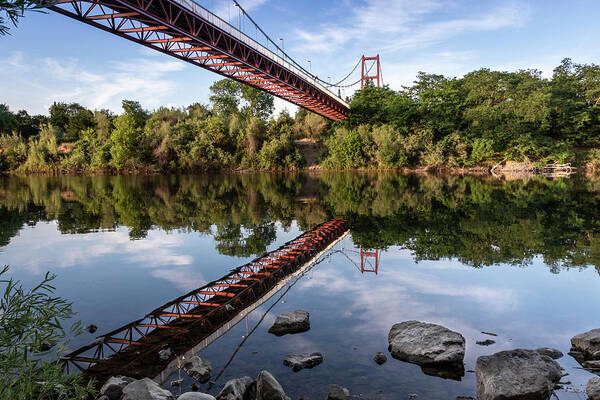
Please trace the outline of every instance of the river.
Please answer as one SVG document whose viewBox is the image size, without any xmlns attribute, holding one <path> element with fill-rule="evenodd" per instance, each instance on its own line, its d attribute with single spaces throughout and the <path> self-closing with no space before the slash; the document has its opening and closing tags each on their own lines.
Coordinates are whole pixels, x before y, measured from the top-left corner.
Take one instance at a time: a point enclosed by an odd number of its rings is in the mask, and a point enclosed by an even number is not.
<svg viewBox="0 0 600 400">
<path fill-rule="evenodd" d="M 75 337 L 70 345 L 73 349 L 90 342 L 97 336 L 143 316 L 160 305 L 219 277 L 332 217 L 344 217 L 349 223 L 351 233 L 334 247 L 338 251 L 303 275 L 284 296 L 275 295 L 199 354 L 213 363 L 213 376 L 223 369 L 239 344 L 272 304 L 276 303 L 229 363 L 210 392 L 215 395 L 226 380 L 246 375 L 254 377 L 263 369 L 271 371 L 292 398 L 324 398 L 333 383 L 349 388 L 352 394 L 371 399 L 453 399 L 457 396 L 475 396 L 475 363 L 478 356 L 512 348 L 554 347 L 566 354 L 560 361 L 571 383 L 556 393 L 560 399 L 585 399 L 584 387 L 591 376 L 568 354 L 571 336 L 600 326 L 600 180 L 536 178 L 508 181 L 487 177 L 430 177 L 384 173 L 325 173 L 317 174 L 275 174 L 163 176 L 0 177 L 0 265 L 10 265 L 10 275 L 31 287 L 49 270 L 56 275 L 57 294 L 71 301 L 83 325 L 94 323 L 99 331 Z M 387 335 L 392 325 L 409 319 L 438 323 L 463 334 L 466 339 L 465 375 L 459 381 L 427 375 L 417 366 L 391 358 L 387 350 Z M 299 309 L 310 311 L 311 329 L 305 333 L 276 337 L 266 332 L 278 313 Z M 324 364 L 295 373 L 281 363 L 286 354 L 323 352 Z M 379 367 L 372 358 L 379 351 L 388 354 L 388 361 Z M 488 347 L 475 344 L 488 338 L 496 342 Z M 378 254 L 364 257 L 361 269 L 361 249 Z M 184 379 L 183 390 L 189 390 L 191 379 Z"/>
</svg>

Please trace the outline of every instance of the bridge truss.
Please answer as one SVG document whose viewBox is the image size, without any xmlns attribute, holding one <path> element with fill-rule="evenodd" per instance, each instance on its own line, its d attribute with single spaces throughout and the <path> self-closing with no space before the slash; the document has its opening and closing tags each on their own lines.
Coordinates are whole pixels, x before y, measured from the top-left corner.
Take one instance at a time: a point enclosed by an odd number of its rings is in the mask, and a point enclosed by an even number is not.
<svg viewBox="0 0 600 400">
<path fill-rule="evenodd" d="M 60 0 L 49 8 L 56 12 L 208 70 L 271 94 L 332 120 L 345 120 L 349 105 L 321 84 L 320 80 L 267 48 L 193 1 L 187 0 Z"/>
</svg>

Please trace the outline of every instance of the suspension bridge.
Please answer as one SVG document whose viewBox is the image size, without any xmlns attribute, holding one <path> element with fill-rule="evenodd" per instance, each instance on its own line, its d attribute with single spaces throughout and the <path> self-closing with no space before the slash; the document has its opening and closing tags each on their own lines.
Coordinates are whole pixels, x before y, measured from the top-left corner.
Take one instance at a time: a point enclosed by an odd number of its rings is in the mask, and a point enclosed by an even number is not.
<svg viewBox="0 0 600 400">
<path fill-rule="evenodd" d="M 349 106 L 342 98 L 340 89 L 354 87 L 360 83 L 362 89 L 367 81 L 383 84 L 379 57 L 362 57 L 348 75 L 334 83 L 323 80 L 303 67 L 286 53 L 275 41 L 271 39 L 237 1 L 233 0 L 239 14 L 237 28 L 192 0 L 59 0 L 51 5 L 49 9 L 107 32 L 111 33 L 268 93 L 334 121 L 346 119 Z M 360 79 L 350 84 L 345 84 L 357 70 L 362 63 Z M 247 22 L 248 29 L 243 28 L 242 19 Z M 254 30 L 254 36 L 247 31 Z M 375 65 L 377 70 L 370 73 Z M 339 94 L 333 93 L 336 88 Z"/>
</svg>

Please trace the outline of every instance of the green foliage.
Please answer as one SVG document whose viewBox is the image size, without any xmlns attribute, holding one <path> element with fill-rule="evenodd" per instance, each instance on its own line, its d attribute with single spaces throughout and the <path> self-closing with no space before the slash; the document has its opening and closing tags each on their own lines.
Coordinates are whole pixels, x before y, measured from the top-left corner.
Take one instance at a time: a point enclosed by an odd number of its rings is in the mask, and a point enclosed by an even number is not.
<svg viewBox="0 0 600 400">
<path fill-rule="evenodd" d="M 291 169 L 301 167 L 303 160 L 301 155 L 297 149 L 294 141 L 290 133 L 282 133 L 282 134 L 275 136 L 269 141 L 264 143 L 258 156 L 258 164 L 260 169 L 270 170 L 283 169 Z"/>
<path fill-rule="evenodd" d="M 330 153 L 323 163 L 326 168 L 341 169 L 351 169 L 365 166 L 367 159 L 363 151 L 365 143 L 364 139 L 358 129 L 350 129 L 338 127 L 330 138 L 325 142 Z"/>
<path fill-rule="evenodd" d="M 27 290 L 11 278 L 0 280 L 3 291 L 0 303 L 0 398 L 17 400 L 46 399 L 50 400 L 85 399 L 94 392 L 92 382 L 85 385 L 79 375 L 64 375 L 62 363 L 51 363 L 46 360 L 51 357 L 61 356 L 65 349 L 67 337 L 79 334 L 81 330 L 79 323 L 74 324 L 68 331 L 63 327 L 64 321 L 73 317 L 72 305 L 63 299 L 53 295 L 55 289 L 51 284 L 54 277 L 48 272 L 42 282 L 32 289 Z M 0 278 L 5 278 L 9 267 L 4 267 L 0 272 Z"/>
<path fill-rule="evenodd" d="M 35 11 L 40 12 L 45 7 L 49 6 L 53 2 L 47 2 L 39 0 L 2 0 L 0 3 L 0 36 L 8 34 L 9 30 L 9 26 L 7 26 L 8 20 L 14 26 L 16 27 L 19 19 L 24 17 L 26 11 Z"/>
<path fill-rule="evenodd" d="M 38 137 L 33 137 L 29 139 L 28 152 L 27 158 L 23 166 L 25 170 L 32 171 L 49 171 L 54 170 L 57 166 L 58 153 L 57 144 L 57 129 L 52 125 L 45 125 L 42 129 Z"/>
<path fill-rule="evenodd" d="M 141 132 L 138 126 L 135 116 L 130 114 L 125 113 L 116 118 L 114 123 L 115 127 L 111 134 L 111 150 L 112 162 L 115 167 L 120 168 L 127 166 L 134 166 L 138 158 L 138 145 L 140 144 Z"/>
<path fill-rule="evenodd" d="M 8 135 L 3 133 L 0 137 L 0 170 L 4 170 L 6 171 L 18 169 L 22 163 L 26 162 L 27 156 L 27 146 L 21 137 L 15 134 Z"/>
</svg>

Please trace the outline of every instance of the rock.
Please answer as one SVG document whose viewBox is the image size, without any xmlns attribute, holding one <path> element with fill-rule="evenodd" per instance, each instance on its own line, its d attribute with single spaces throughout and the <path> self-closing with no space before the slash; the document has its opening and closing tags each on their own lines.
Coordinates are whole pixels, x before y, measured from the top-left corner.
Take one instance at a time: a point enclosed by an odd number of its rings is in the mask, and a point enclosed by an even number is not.
<svg viewBox="0 0 600 400">
<path fill-rule="evenodd" d="M 217 400 L 244 400 L 249 399 L 253 397 L 251 394 L 254 384 L 253 379 L 245 375 L 244 377 L 227 381 L 223 388 L 216 397 Z"/>
<path fill-rule="evenodd" d="M 349 400 L 350 398 L 350 394 L 349 390 L 343 387 L 333 384 L 330 387 L 328 395 L 327 400 Z"/>
<path fill-rule="evenodd" d="M 267 371 L 262 370 L 259 374 L 257 379 L 256 388 L 256 400 L 291 400 L 285 393 L 282 387 L 272 375 L 272 374 Z"/>
<path fill-rule="evenodd" d="M 387 356 L 383 353 L 382 352 L 378 352 L 374 357 L 373 360 L 379 365 L 380 365 L 384 364 L 387 360 Z"/>
<path fill-rule="evenodd" d="M 194 383 L 193 382 L 190 388 L 192 391 L 196 392 L 200 389 L 199 388 L 198 384 Z"/>
<path fill-rule="evenodd" d="M 583 366 L 586 368 L 594 370 L 600 370 L 600 360 L 594 360 L 590 361 L 587 361 L 583 362 Z"/>
<path fill-rule="evenodd" d="M 96 332 L 98 328 L 96 325 L 92 324 L 89 325 L 84 328 L 84 329 L 90 333 L 92 333 L 92 334 Z"/>
<path fill-rule="evenodd" d="M 297 310 L 284 313 L 278 316 L 268 332 L 276 335 L 277 336 L 281 336 L 287 334 L 293 334 L 308 331 L 310 328 L 309 313 L 302 310 Z"/>
<path fill-rule="evenodd" d="M 545 400 L 549 398 L 556 384 L 561 378 L 561 367 L 556 361 L 533 350 L 518 349 L 499 352 L 492 355 L 478 357 L 476 364 L 477 396 L 478 400 Z"/>
<path fill-rule="evenodd" d="M 388 334 L 389 350 L 394 358 L 420 365 L 444 363 L 462 363 L 465 353 L 465 340 L 462 335 L 439 325 L 414 321 L 406 321 L 394 325 Z"/>
<path fill-rule="evenodd" d="M 181 395 L 176 399 L 179 400 L 216 400 L 214 399 L 216 398 L 211 395 L 203 393 L 195 392 L 188 392 Z"/>
<path fill-rule="evenodd" d="M 321 353 L 314 353 L 307 355 L 290 355 L 286 356 L 283 362 L 284 365 L 292 367 L 294 372 L 300 371 L 301 369 L 308 368 L 312 368 L 317 365 L 321 364 L 323 361 L 323 357 Z"/>
<path fill-rule="evenodd" d="M 456 400 L 476 400 L 473 397 L 469 396 L 460 396 L 456 397 Z"/>
<path fill-rule="evenodd" d="M 230 304 L 226 304 L 225 306 L 225 310 L 229 312 L 231 312 L 235 310 L 235 308 Z"/>
<path fill-rule="evenodd" d="M 476 344 L 482 346 L 488 346 L 496 343 L 495 341 L 488 339 L 484 340 L 486 341 L 476 341 Z"/>
<path fill-rule="evenodd" d="M 553 359 L 559 359 L 563 357 L 563 353 L 560 351 L 556 349 L 545 347 L 540 348 L 536 349 L 537 352 L 543 355 L 545 355 Z"/>
<path fill-rule="evenodd" d="M 136 380 L 130 377 L 120 376 L 113 376 L 107 380 L 101 388 L 99 392 L 100 396 L 101 395 L 107 396 L 109 400 L 119 400 L 121 397 L 123 392 L 123 388 L 132 382 Z"/>
<path fill-rule="evenodd" d="M 177 387 L 181 386 L 181 385 L 183 381 L 183 379 L 176 379 L 178 380 L 174 380 L 170 382 L 170 386 L 173 387 Z"/>
<path fill-rule="evenodd" d="M 165 348 L 167 349 L 163 349 L 158 352 L 159 359 L 162 361 L 166 361 L 171 357 L 173 353 L 171 349 L 169 348 Z"/>
<path fill-rule="evenodd" d="M 487 335 L 496 337 L 499 335 L 495 334 L 496 333 L 482 331 L 481 333 Z"/>
<path fill-rule="evenodd" d="M 95 400 L 110 400 L 110 398 L 108 396 L 104 395 L 103 395 L 99 397 Z"/>
<path fill-rule="evenodd" d="M 133 381 L 123 388 L 123 394 L 120 400 L 173 400 L 172 394 L 168 391 L 163 389 L 154 381 L 148 378 Z"/>
<path fill-rule="evenodd" d="M 600 351 L 600 329 L 594 329 L 589 331 L 575 336 L 571 339 L 571 343 L 574 349 L 583 353 L 589 357 L 593 356 L 595 353 Z"/>
<path fill-rule="evenodd" d="M 588 382 L 587 386 L 586 387 L 586 392 L 588 396 L 588 400 L 600 400 L 600 378 L 591 378 Z"/>
<path fill-rule="evenodd" d="M 212 370 L 210 362 L 198 356 L 194 356 L 188 360 L 184 361 L 182 368 L 188 375 L 196 380 L 201 383 L 206 383 L 210 379 Z"/>
</svg>

